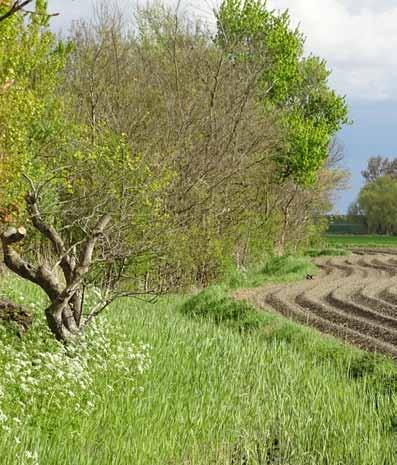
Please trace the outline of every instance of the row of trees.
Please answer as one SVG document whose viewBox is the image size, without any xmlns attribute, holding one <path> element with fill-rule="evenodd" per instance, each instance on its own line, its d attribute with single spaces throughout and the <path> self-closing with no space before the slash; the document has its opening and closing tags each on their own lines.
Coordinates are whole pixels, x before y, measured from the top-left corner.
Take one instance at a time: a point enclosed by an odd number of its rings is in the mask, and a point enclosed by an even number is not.
<svg viewBox="0 0 397 465">
<path fill-rule="evenodd" d="M 126 24 L 118 11 L 103 4 L 98 7 L 95 21 L 76 24 L 67 40 L 58 41 L 50 31 L 46 1 L 37 0 L 28 20 L 17 12 L 0 22 L 0 216 L 4 224 L 2 240 L 5 263 L 11 270 L 42 287 L 51 301 L 45 316 L 56 338 L 64 340 L 77 333 L 117 297 L 210 283 L 232 266 L 242 267 L 258 262 L 265 253 L 304 246 L 319 227 L 315 219 L 330 208 L 331 195 L 346 177 L 336 166 L 340 153 L 332 142 L 335 133 L 347 120 L 346 102 L 327 86 L 329 72 L 321 59 L 303 56 L 303 36 L 291 27 L 287 13 L 277 14 L 268 10 L 264 2 L 253 0 L 225 0 L 216 14 L 216 32 L 202 23 L 160 6 L 137 9 L 134 24 Z M 93 286 L 101 293 L 96 307 L 84 307 L 85 292 Z M 0 3 L 0 15 L 10 11 L 11 3 Z"/>
<path fill-rule="evenodd" d="M 367 168 L 362 173 L 365 183 L 359 194 L 357 201 L 350 206 L 348 212 L 350 217 L 366 225 L 370 233 L 385 234 L 397 234 L 397 159 L 391 159 L 378 156 L 369 158 Z"/>
</svg>

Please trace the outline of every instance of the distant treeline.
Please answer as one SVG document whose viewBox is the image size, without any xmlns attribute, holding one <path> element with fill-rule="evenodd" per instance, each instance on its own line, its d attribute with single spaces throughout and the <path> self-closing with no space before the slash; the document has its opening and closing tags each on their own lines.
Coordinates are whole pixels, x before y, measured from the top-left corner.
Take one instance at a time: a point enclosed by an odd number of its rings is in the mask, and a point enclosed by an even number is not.
<svg viewBox="0 0 397 465">
<path fill-rule="evenodd" d="M 344 222 L 341 217 L 331 222 L 330 231 L 347 229 L 355 230 L 358 234 L 366 228 L 368 233 L 391 235 L 397 235 L 397 158 L 386 158 L 379 156 L 369 158 L 367 167 L 362 173 L 365 183 L 358 196 L 357 200 L 350 205 Z"/>
<path fill-rule="evenodd" d="M 369 232 L 368 224 L 367 224 L 365 216 L 359 215 L 330 215 L 325 217 L 328 222 L 328 226 L 327 233 L 334 234 L 368 234 Z"/>
</svg>

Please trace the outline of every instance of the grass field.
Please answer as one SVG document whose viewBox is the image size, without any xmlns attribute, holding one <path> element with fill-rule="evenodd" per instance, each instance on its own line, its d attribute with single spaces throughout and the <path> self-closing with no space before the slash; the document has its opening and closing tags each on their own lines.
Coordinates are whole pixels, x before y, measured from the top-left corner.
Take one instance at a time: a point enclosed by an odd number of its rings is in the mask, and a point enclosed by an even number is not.
<svg viewBox="0 0 397 465">
<path fill-rule="evenodd" d="M 333 247 L 397 247 L 397 236 L 365 235 L 330 235 L 326 235 L 326 240 L 329 245 Z"/>
<path fill-rule="evenodd" d="M 221 285 L 191 297 L 169 296 L 152 305 L 130 300 L 121 301 L 111 309 L 109 338 L 116 346 L 121 339 L 137 348 L 140 340 L 149 345 L 151 364 L 132 378 L 120 375 L 117 365 L 126 363 L 121 354 L 110 353 L 96 366 L 95 357 L 89 359 L 96 367 L 90 387 L 79 391 L 78 399 L 57 389 L 55 377 L 48 379 L 49 393 L 31 403 L 18 422 L 6 421 L 0 436 L 0 464 L 81 465 L 262 465 L 266 464 L 299 465 L 394 465 L 397 461 L 397 367 L 392 361 L 353 349 L 272 314 L 258 313 L 246 304 L 233 301 Z M 43 330 L 39 324 L 25 342 L 3 335 L 1 341 L 0 372 L 10 351 L 33 346 Z M 3 292 L 40 305 L 42 297 L 23 284 L 13 281 Z M 6 415 L 18 410 L 18 391 L 11 397 L 0 390 L 0 402 Z M 40 347 L 40 351 L 57 352 L 52 343 Z M 92 409 L 76 408 L 87 404 L 91 396 L 96 401 Z M 98 349 L 107 340 L 100 336 Z M 39 362 L 33 359 L 29 370 Z"/>
<path fill-rule="evenodd" d="M 225 285 L 229 288 L 233 289 L 245 287 L 255 287 L 266 284 L 285 282 L 292 282 L 304 278 L 307 273 L 314 273 L 315 267 L 307 257 L 284 256 L 270 258 L 266 264 L 246 271 L 240 270 L 234 270 L 225 277 Z M 325 251 L 321 250 L 316 250 L 317 254 Z"/>
</svg>

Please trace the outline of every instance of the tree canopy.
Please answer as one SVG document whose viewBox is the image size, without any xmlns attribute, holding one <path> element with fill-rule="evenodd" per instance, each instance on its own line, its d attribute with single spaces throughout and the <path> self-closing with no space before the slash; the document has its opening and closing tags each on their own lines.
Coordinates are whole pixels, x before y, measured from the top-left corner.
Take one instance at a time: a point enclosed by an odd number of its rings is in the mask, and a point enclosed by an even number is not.
<svg viewBox="0 0 397 465">
<path fill-rule="evenodd" d="M 297 249 L 307 244 L 323 225 L 317 219 L 331 207 L 332 191 L 343 183 L 345 175 L 335 164 L 331 141 L 347 117 L 346 101 L 328 86 L 329 72 L 321 58 L 304 55 L 302 33 L 291 28 L 288 14 L 270 11 L 264 2 L 225 0 L 216 14 L 217 34 L 205 25 L 159 5 L 137 10 L 135 23 L 126 23 L 121 13 L 103 3 L 95 21 L 76 23 L 67 40 L 58 40 L 50 30 L 46 1 L 36 1 L 34 14 L 24 17 L 19 9 L 0 22 L 0 188 L 3 255 L 7 265 L 12 271 L 42 287 L 48 296 L 47 321 L 56 338 L 63 340 L 78 332 L 116 298 L 205 285 L 223 276 L 230 268 L 250 266 L 261 261 L 265 254 Z M 84 296 L 93 291 L 98 298 L 95 306 L 87 306 Z M 1 4 L 0 15 L 8 12 L 11 5 Z"/>
<path fill-rule="evenodd" d="M 397 180 L 396 175 L 397 163 L 397 159 L 377 156 L 368 158 L 367 168 L 361 172 L 365 182 L 364 186 L 360 191 L 357 200 L 350 205 L 348 213 L 351 218 L 362 223 L 368 225 L 369 232 L 380 234 L 397 234 L 397 207 L 396 198 Z"/>
<path fill-rule="evenodd" d="M 366 183 L 372 182 L 378 179 L 379 177 L 387 175 L 394 177 L 397 177 L 397 158 L 391 159 L 380 156 L 370 157 L 367 164 L 367 168 L 361 173 Z"/>
<path fill-rule="evenodd" d="M 268 8 L 266 2 L 259 0 L 225 0 L 220 7 L 218 18 L 218 42 L 229 51 L 231 59 L 255 63 L 259 66 L 260 80 L 259 97 L 267 111 L 278 110 L 280 114 L 280 126 L 284 133 L 284 145 L 281 151 L 275 154 L 280 173 L 283 178 L 291 177 L 300 184 L 310 184 L 315 182 L 317 173 L 327 158 L 329 145 L 333 137 L 343 124 L 348 123 L 348 113 L 345 98 L 337 95 L 328 85 L 329 72 L 324 61 L 314 56 L 304 56 L 304 38 L 298 29 L 292 29 L 288 12 L 278 14 Z"/>
<path fill-rule="evenodd" d="M 379 177 L 362 188 L 358 198 L 358 204 L 366 219 L 371 232 L 382 234 L 397 234 L 397 181 L 389 175 Z"/>
</svg>

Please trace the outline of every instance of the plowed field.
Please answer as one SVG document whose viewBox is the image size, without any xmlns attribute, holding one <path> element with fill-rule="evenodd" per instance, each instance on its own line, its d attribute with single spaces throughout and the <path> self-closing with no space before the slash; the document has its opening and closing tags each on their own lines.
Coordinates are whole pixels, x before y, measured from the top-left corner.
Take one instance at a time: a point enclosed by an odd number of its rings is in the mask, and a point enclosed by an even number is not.
<svg viewBox="0 0 397 465">
<path fill-rule="evenodd" d="M 323 332 L 344 340 L 349 343 L 370 351 L 381 352 L 397 358 L 397 249 L 360 249 L 354 251 L 354 255 L 347 257 L 321 257 L 313 260 L 320 270 L 313 280 L 307 280 L 296 283 L 269 285 L 255 289 L 241 290 L 236 293 L 237 298 L 249 300 L 257 307 L 277 312 L 300 323 L 314 327 Z"/>
</svg>

